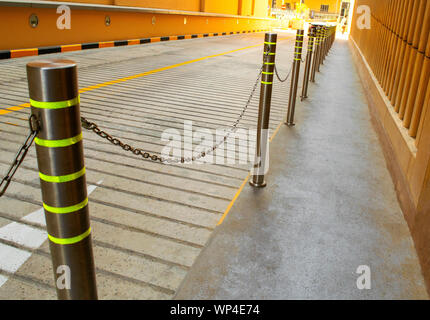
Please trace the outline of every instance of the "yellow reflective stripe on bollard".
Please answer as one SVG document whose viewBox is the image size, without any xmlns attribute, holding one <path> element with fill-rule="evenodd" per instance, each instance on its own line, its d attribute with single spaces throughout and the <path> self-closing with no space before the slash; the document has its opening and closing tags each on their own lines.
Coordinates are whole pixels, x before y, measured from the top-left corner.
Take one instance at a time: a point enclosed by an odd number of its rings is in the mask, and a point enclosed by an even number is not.
<svg viewBox="0 0 430 320">
<path fill-rule="evenodd" d="M 49 206 L 44 203 L 43 202 L 43 207 L 48 211 L 53 213 L 62 214 L 69 213 L 80 210 L 81 209 L 85 207 L 88 203 L 88 198 L 85 199 L 85 200 L 78 204 L 66 207 L 55 207 Z"/>
<path fill-rule="evenodd" d="M 277 43 L 275 42 L 264 42 L 264 44 L 274 45 Z"/>
<path fill-rule="evenodd" d="M 276 63 L 272 62 L 264 62 L 265 65 L 273 65 Z"/>
<path fill-rule="evenodd" d="M 81 102 L 80 101 L 80 96 L 78 95 L 77 97 L 69 100 L 52 102 L 43 102 L 37 101 L 30 99 L 30 102 L 31 106 L 38 108 L 47 109 L 58 109 L 70 107 L 76 105 Z"/>
<path fill-rule="evenodd" d="M 275 55 L 275 53 L 269 52 L 263 52 L 263 54 L 274 55 Z"/>
<path fill-rule="evenodd" d="M 41 179 L 48 182 L 59 183 L 67 182 L 72 181 L 77 179 L 85 174 L 85 167 L 79 171 L 71 174 L 60 176 L 52 176 L 46 175 L 40 172 L 39 173 L 40 179 Z"/>
<path fill-rule="evenodd" d="M 272 72 L 264 72 L 263 70 L 262 74 L 271 75 L 275 74 Z"/>
<path fill-rule="evenodd" d="M 82 140 L 82 132 L 75 137 L 58 140 L 47 140 L 41 139 L 37 137 L 35 139 L 35 143 L 41 146 L 48 147 L 65 147 L 70 146 Z"/>
<path fill-rule="evenodd" d="M 68 238 L 57 238 L 52 236 L 48 234 L 48 236 L 49 240 L 57 244 L 65 245 L 69 244 L 73 244 L 81 241 L 90 235 L 91 231 L 91 226 L 88 230 L 80 235 L 74 237 Z"/>
<path fill-rule="evenodd" d="M 269 82 L 261 81 L 262 84 L 267 84 L 265 85 L 273 84 L 273 82 Z"/>
</svg>

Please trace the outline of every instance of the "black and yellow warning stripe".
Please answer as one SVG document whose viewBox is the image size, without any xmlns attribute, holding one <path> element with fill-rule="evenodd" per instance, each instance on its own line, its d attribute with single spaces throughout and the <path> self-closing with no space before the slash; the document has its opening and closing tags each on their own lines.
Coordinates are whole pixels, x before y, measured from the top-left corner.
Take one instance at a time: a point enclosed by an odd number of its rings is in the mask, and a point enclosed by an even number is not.
<svg viewBox="0 0 430 320">
<path fill-rule="evenodd" d="M 295 43 L 294 60 L 297 61 L 301 61 L 302 50 L 303 48 L 304 38 L 304 34 L 300 34 L 298 33 L 296 37 Z"/>
<path fill-rule="evenodd" d="M 273 83 L 275 60 L 276 51 L 277 35 L 275 34 L 266 34 L 264 43 L 263 56 L 263 65 L 261 81 L 261 85 L 272 85 Z"/>
<path fill-rule="evenodd" d="M 33 114 L 44 121 L 55 127 L 50 132 L 42 130 L 35 139 L 38 156 L 39 174 L 41 184 L 43 203 L 47 221 L 48 237 L 51 242 L 57 245 L 71 245 L 86 239 L 91 233 L 88 211 L 88 199 L 86 189 L 84 158 L 83 157 L 82 133 L 78 118 L 72 116 L 79 113 L 79 96 L 74 98 L 62 101 L 38 101 L 30 99 Z M 75 125 L 65 129 L 62 119 L 70 119 L 70 123 L 75 121 Z M 58 166 L 52 161 L 46 161 L 54 158 L 63 165 Z M 64 228 L 65 224 L 69 228 Z"/>
<path fill-rule="evenodd" d="M 190 39 L 205 37 L 219 36 L 223 36 L 244 33 L 252 33 L 266 31 L 269 29 L 259 29 L 255 30 L 233 31 L 230 32 L 198 34 L 184 35 L 168 36 L 147 38 L 126 40 L 109 41 L 88 43 L 67 45 L 51 46 L 47 47 L 24 49 L 0 50 L 0 59 L 6 59 L 23 57 L 28 56 L 34 56 L 55 53 L 92 49 L 121 46 L 144 44 L 149 43 L 163 41 L 168 41 Z"/>
</svg>

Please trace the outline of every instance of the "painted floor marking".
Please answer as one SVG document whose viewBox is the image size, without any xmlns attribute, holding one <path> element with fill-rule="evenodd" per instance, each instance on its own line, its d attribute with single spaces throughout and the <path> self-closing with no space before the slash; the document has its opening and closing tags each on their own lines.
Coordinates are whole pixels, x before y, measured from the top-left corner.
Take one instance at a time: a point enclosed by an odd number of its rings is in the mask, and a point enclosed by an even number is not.
<svg viewBox="0 0 430 320">
<path fill-rule="evenodd" d="M 101 83 L 84 88 L 80 89 L 78 93 L 82 93 L 104 87 L 128 81 L 134 79 L 146 76 L 163 71 L 168 70 L 186 65 L 205 60 L 209 59 L 248 49 L 258 47 L 263 45 L 265 43 L 262 43 L 235 49 L 224 52 L 202 57 L 168 66 L 159 68 L 141 73 Z M 30 107 L 30 103 L 24 103 L 18 106 L 14 106 L 4 109 L 0 109 L 0 115 L 7 114 L 14 111 L 18 111 Z M 278 41 L 287 40 L 290 38 L 279 38 Z"/>
<path fill-rule="evenodd" d="M 46 223 L 44 213 L 44 209 L 43 207 L 27 215 L 20 220 L 36 224 L 42 226 L 46 226 Z"/>
<path fill-rule="evenodd" d="M 41 230 L 21 223 L 13 222 L 0 228 L 0 238 L 32 249 L 35 249 L 42 245 L 42 244 L 46 239 L 46 232 L 43 230 Z"/>
<path fill-rule="evenodd" d="M 8 278 L 2 275 L 0 275 L 0 288 L 8 279 Z"/>
<path fill-rule="evenodd" d="M 0 239 L 6 240 L 33 249 L 38 249 L 47 239 L 47 232 L 18 222 L 12 222 L 0 228 Z M 10 273 L 14 273 L 31 257 L 32 253 L 28 251 L 20 249 L 4 244 L 0 243 L 0 269 Z M 35 223 L 41 226 L 46 226 L 46 225 L 43 207 L 23 217 L 21 220 L 24 221 Z M 104 180 L 100 180 L 96 185 L 90 185 L 86 188 L 89 196 Z M 0 275 L 0 288 L 8 279 L 8 277 Z"/>
<path fill-rule="evenodd" d="M 0 243 L 0 269 L 6 271 L 10 273 L 15 273 L 24 262 L 31 256 L 30 252 L 23 250 L 7 245 Z"/>
<path fill-rule="evenodd" d="M 246 184 L 250 178 L 251 177 L 251 173 L 249 173 L 245 179 L 243 181 L 241 185 L 237 191 L 235 195 L 224 212 L 217 224 L 217 226 L 221 225 L 233 206 L 236 201 L 241 193 Z M 269 143 L 271 143 L 281 127 L 283 123 L 284 122 L 280 122 L 275 130 L 269 140 Z"/>
</svg>

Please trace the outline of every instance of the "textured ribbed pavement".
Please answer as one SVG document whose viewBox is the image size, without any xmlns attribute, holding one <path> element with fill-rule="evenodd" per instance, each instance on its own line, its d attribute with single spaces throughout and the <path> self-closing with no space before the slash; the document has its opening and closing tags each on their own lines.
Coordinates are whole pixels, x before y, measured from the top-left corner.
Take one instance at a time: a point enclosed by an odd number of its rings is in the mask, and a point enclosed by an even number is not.
<svg viewBox="0 0 430 320">
<path fill-rule="evenodd" d="M 25 66 L 29 61 L 57 58 L 74 60 L 78 64 L 79 86 L 81 90 L 81 115 L 98 124 L 100 128 L 128 143 L 154 153 L 159 153 L 165 144 L 160 138 L 164 130 L 173 128 L 182 132 L 185 120 L 192 121 L 194 129 L 205 128 L 214 130 L 231 126 L 247 101 L 261 65 L 264 33 L 156 43 L 136 46 L 99 49 L 0 61 L 0 174 L 4 174 L 28 131 L 27 119 L 30 111 L 28 107 L 12 108 L 29 102 Z M 247 166 L 227 163 L 221 164 L 166 165 L 141 159 L 116 147 L 91 132 L 83 130 L 89 201 L 99 297 L 103 299 L 167 299 L 172 298 L 248 173 Z M 33 146 L 6 193 L 0 200 L 0 299 L 55 299 L 56 295 L 48 244 L 45 230 L 35 150 Z M 270 127 L 273 133 L 285 115 L 290 81 L 282 84 L 275 80 Z M 293 34 L 279 33 L 277 64 L 282 76 L 290 69 L 293 49 Z M 256 127 L 259 88 L 239 127 L 247 128 Z"/>
</svg>

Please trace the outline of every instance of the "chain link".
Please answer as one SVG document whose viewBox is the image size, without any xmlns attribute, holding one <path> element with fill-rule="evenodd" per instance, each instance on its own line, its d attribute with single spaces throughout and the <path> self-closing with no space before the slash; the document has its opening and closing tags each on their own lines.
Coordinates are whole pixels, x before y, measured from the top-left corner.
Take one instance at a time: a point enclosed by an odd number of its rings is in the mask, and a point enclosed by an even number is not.
<svg viewBox="0 0 430 320">
<path fill-rule="evenodd" d="M 280 77 L 275 63 L 275 72 L 276 76 L 280 82 L 285 82 L 289 77 L 291 73 L 291 68 L 289 71 L 286 77 L 284 78 L 286 79 L 281 79 L 281 77 Z"/>
<path fill-rule="evenodd" d="M 248 107 L 249 106 L 257 88 L 262 74 L 263 67 L 261 67 L 259 73 L 252 90 L 244 107 L 238 117 L 224 137 L 214 146 L 205 150 L 194 156 L 185 158 L 186 157 L 177 158 L 173 159 L 169 158 L 164 158 L 155 154 L 152 154 L 142 149 L 133 147 L 112 136 L 99 128 L 98 125 L 92 122 L 81 116 L 81 121 L 83 128 L 92 131 L 101 137 L 107 140 L 113 144 L 121 147 L 123 150 L 132 152 L 133 154 L 142 156 L 145 159 L 162 162 L 163 163 L 182 163 L 195 161 L 211 153 L 216 150 L 219 146 L 223 144 L 233 132 L 235 132 L 239 123 L 243 117 Z"/>
<path fill-rule="evenodd" d="M 135 155 L 139 155 L 146 159 L 163 163 L 182 163 L 195 161 L 206 156 L 214 151 L 226 141 L 230 135 L 236 131 L 238 126 L 250 104 L 258 86 L 263 70 L 263 66 L 259 69 L 259 73 L 252 90 L 245 105 L 238 117 L 221 140 L 212 147 L 205 150 L 194 156 L 185 158 L 185 157 L 172 159 L 168 158 L 164 158 L 155 154 L 152 154 L 139 148 L 134 147 L 122 142 L 120 139 L 116 138 L 99 128 L 97 124 L 88 120 L 84 117 L 81 117 L 81 121 L 82 127 L 97 134 L 102 138 L 107 140 L 113 144 L 122 148 L 123 150 L 131 152 Z M 34 115 L 29 116 L 29 123 L 30 131 L 24 143 L 19 150 L 7 173 L 2 179 L 0 183 L 0 197 L 5 193 L 15 173 L 24 160 L 34 140 L 40 129 L 40 124 Z M 285 82 L 289 77 L 291 73 L 291 68 L 285 79 L 281 79 L 275 64 L 275 72 L 277 77 L 280 82 Z M 266 52 L 266 57 L 269 55 Z"/>
<path fill-rule="evenodd" d="M 122 148 L 123 150 L 132 152 L 133 154 L 142 156 L 145 159 L 149 159 L 154 161 L 158 161 L 163 162 L 162 158 L 157 155 L 147 152 L 139 148 L 135 148 L 129 145 L 124 143 L 119 139 L 112 136 L 99 128 L 98 125 L 93 122 L 88 121 L 85 117 L 81 117 L 81 123 L 83 127 L 88 130 L 92 131 L 98 135 L 102 138 L 107 140 L 113 144 Z"/>
<path fill-rule="evenodd" d="M 14 175 L 21 164 L 24 160 L 26 156 L 28 151 L 40 129 L 39 123 L 34 115 L 29 116 L 29 122 L 30 132 L 26 138 L 26 140 L 17 153 L 12 164 L 11 165 L 6 175 L 2 179 L 0 183 L 0 197 L 5 193 Z"/>
<path fill-rule="evenodd" d="M 205 150 L 205 151 L 201 152 L 197 155 L 190 158 L 190 157 L 184 159 L 183 157 L 179 159 L 165 159 L 167 163 L 179 163 L 190 162 L 195 161 L 213 152 L 227 140 L 230 135 L 236 131 L 239 123 L 242 119 L 247 109 L 251 102 L 255 92 L 258 86 L 262 73 L 263 67 L 261 67 L 257 78 L 255 82 L 252 90 L 244 107 L 238 117 L 224 137 L 217 143 L 211 148 Z"/>
</svg>

